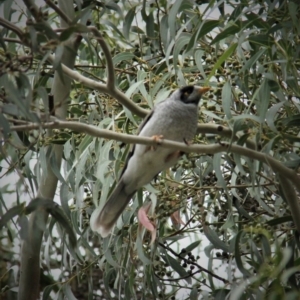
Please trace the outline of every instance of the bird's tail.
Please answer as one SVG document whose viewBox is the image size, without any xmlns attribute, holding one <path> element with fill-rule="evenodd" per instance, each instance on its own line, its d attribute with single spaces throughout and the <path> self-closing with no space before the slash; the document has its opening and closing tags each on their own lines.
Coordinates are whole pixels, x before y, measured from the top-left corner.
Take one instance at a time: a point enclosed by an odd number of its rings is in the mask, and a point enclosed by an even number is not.
<svg viewBox="0 0 300 300">
<path fill-rule="evenodd" d="M 117 220 L 134 194 L 134 192 L 129 195 L 125 192 L 125 185 L 121 179 L 115 188 L 107 201 L 102 209 L 96 209 L 92 214 L 90 220 L 90 225 L 92 230 L 97 232 L 103 237 L 108 236 Z"/>
</svg>

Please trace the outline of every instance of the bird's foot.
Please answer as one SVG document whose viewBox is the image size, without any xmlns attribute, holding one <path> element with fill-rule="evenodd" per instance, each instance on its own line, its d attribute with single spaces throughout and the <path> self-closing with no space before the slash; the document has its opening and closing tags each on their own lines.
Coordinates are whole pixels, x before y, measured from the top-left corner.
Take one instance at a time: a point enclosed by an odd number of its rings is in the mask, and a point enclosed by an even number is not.
<svg viewBox="0 0 300 300">
<path fill-rule="evenodd" d="M 152 138 L 159 146 L 161 144 L 163 137 L 164 139 L 163 135 L 156 135 L 152 136 Z"/>
<path fill-rule="evenodd" d="M 153 137 L 152 135 L 152 139 L 158 144 L 156 145 L 160 145 L 162 141 L 163 137 L 163 135 L 155 135 Z M 156 150 L 156 146 L 149 146 L 148 148 L 147 146 L 147 151 L 150 150 Z"/>
</svg>

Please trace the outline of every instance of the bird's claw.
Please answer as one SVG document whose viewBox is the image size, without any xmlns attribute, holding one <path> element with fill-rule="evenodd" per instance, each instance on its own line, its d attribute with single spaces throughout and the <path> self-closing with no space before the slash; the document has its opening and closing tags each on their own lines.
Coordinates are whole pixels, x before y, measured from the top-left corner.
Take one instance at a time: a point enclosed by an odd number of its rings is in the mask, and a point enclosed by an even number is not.
<svg viewBox="0 0 300 300">
<path fill-rule="evenodd" d="M 157 144 L 158 145 L 160 145 L 162 141 L 163 137 L 163 135 L 153 135 L 152 138 Z M 150 149 L 152 150 L 156 150 L 156 147 L 155 146 L 151 146 Z"/>
<path fill-rule="evenodd" d="M 163 135 L 156 135 L 152 136 L 152 139 L 159 145 L 160 145 L 163 138 L 164 138 Z"/>
</svg>

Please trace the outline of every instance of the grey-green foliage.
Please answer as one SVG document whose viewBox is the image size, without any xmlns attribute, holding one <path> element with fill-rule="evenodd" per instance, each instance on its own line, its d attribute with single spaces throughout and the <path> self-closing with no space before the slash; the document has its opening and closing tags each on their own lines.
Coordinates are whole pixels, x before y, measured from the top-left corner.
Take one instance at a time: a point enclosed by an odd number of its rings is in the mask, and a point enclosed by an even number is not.
<svg viewBox="0 0 300 300">
<path fill-rule="evenodd" d="M 118 222 L 113 235 L 103 241 L 89 229 L 89 218 L 95 204 L 104 203 L 122 169 L 129 148 L 115 141 L 92 137 L 67 129 L 54 129 L 53 136 L 47 137 L 43 128 L 14 131 L 10 128 L 44 120 L 52 109 L 50 92 L 54 69 L 62 73 L 60 61 L 63 43 L 74 33 L 82 34 L 75 70 L 94 81 L 105 82 L 107 75 L 105 54 L 85 25 L 97 26 L 110 49 L 115 69 L 115 85 L 139 106 L 150 110 L 156 101 L 162 101 L 170 91 L 185 84 L 211 85 L 212 89 L 202 101 L 199 123 L 214 123 L 232 129 L 232 139 L 222 138 L 212 133 L 195 137 L 195 143 L 211 144 L 226 141 L 245 146 L 250 142 L 257 150 L 273 156 L 289 168 L 299 171 L 299 101 L 300 3 L 291 0 L 213 1 L 151 1 L 135 2 L 125 1 L 83 2 L 75 1 L 76 14 L 69 27 L 57 31 L 59 17 L 45 4 L 41 9 L 44 18 L 40 22 L 28 20 L 24 11 L 10 0 L 1 3 L 5 19 L 20 27 L 21 37 L 2 22 L 0 41 L 0 78 L 1 178 L 14 178 L 14 185 L 1 185 L 0 202 L 1 252 L 4 259 L 1 265 L 1 296 L 13 298 L 17 288 L 18 256 L 13 247 L 21 241 L 28 225 L 27 216 L 34 209 L 48 209 L 50 216 L 46 224 L 40 223 L 45 231 L 42 247 L 42 269 L 40 281 L 44 300 L 54 296 L 81 299 L 205 299 L 229 297 L 233 299 L 298 299 L 299 245 L 299 233 L 295 230 L 290 211 L 277 175 L 268 166 L 252 159 L 228 152 L 212 156 L 191 154 L 182 158 L 170 171 L 163 172 L 155 181 L 137 194 Z M 77 81 L 72 83 L 72 92 L 68 99 L 68 119 L 123 133 L 135 134 L 141 119 L 109 95 L 88 89 L 85 84 Z M 60 181 L 60 189 L 56 192 L 61 208 L 37 198 L 28 205 L 24 201 L 33 199 L 40 182 L 42 172 L 47 172 L 47 160 Z M 157 226 L 157 240 L 150 246 L 150 235 L 138 228 L 136 212 L 146 198 L 157 204 L 152 217 Z M 63 145 L 63 166 L 59 170 L 51 152 L 51 145 Z M 186 226 L 171 225 L 169 216 L 179 209 Z M 57 56 L 52 66 L 46 59 L 51 52 Z M 75 246 L 74 231 L 78 238 Z"/>
</svg>

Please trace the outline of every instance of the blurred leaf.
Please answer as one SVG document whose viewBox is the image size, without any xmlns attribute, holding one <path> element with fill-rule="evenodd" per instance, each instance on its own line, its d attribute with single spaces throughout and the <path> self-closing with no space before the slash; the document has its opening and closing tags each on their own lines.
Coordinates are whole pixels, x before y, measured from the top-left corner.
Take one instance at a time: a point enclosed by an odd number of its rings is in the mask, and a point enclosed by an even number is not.
<svg viewBox="0 0 300 300">
<path fill-rule="evenodd" d="M 223 242 L 218 236 L 215 231 L 212 230 L 209 226 L 205 225 L 203 228 L 204 233 L 208 240 L 212 243 L 214 247 L 218 249 L 222 249 L 223 251 L 228 252 L 230 253 L 230 249 L 228 245 Z"/>
<path fill-rule="evenodd" d="M 67 234 L 69 238 L 71 246 L 74 248 L 76 247 L 77 240 L 72 227 L 71 226 L 70 222 L 64 214 L 58 204 L 54 205 L 49 209 L 47 210 L 58 223 L 63 227 Z"/>
<path fill-rule="evenodd" d="M 222 90 L 222 104 L 224 112 L 227 118 L 227 120 L 230 120 L 232 117 L 231 111 L 232 101 L 232 96 L 231 87 L 229 82 L 226 82 L 223 87 Z"/>
<path fill-rule="evenodd" d="M 53 67 L 55 70 L 59 70 L 58 69 L 61 64 L 62 57 L 64 52 L 64 46 L 62 45 L 58 45 L 55 51 L 55 59 L 53 63 Z"/>
<path fill-rule="evenodd" d="M 124 52 L 120 53 L 113 57 L 113 64 L 116 65 L 121 62 L 128 60 L 130 60 L 135 57 L 135 55 L 131 53 L 127 52 Z"/>
<path fill-rule="evenodd" d="M 140 34 L 144 34 L 144 31 L 139 27 L 135 25 L 132 25 L 131 27 L 131 31 L 134 33 Z"/>
<path fill-rule="evenodd" d="M 38 31 L 44 34 L 50 39 L 55 40 L 59 40 L 59 37 L 55 31 L 45 22 L 41 22 L 39 23 L 33 23 L 32 26 Z"/>
<path fill-rule="evenodd" d="M 259 102 L 258 105 L 258 114 L 260 118 L 260 119 L 262 123 L 265 119 L 267 111 L 269 106 L 270 98 L 270 88 L 267 80 L 263 80 L 263 81 L 259 89 L 257 94 L 257 98 Z"/>
<path fill-rule="evenodd" d="M 201 241 L 199 240 L 197 241 L 196 241 L 190 244 L 189 246 L 185 247 L 186 252 L 190 252 L 192 251 L 200 245 Z"/>
<path fill-rule="evenodd" d="M 69 284 L 67 283 L 66 282 L 63 286 L 63 288 L 65 295 L 66 296 L 68 300 L 77 300 L 77 299 L 74 295 L 71 289 Z"/>
<path fill-rule="evenodd" d="M 251 276 L 251 274 L 248 270 L 244 268 L 242 260 L 242 258 L 240 250 L 240 246 L 239 246 L 241 238 L 243 237 L 244 233 L 244 231 L 240 231 L 237 235 L 236 237 L 235 244 L 235 253 L 234 251 L 236 263 L 239 270 L 246 278 Z"/>
<path fill-rule="evenodd" d="M 179 274 L 181 278 L 182 278 L 189 284 L 191 284 L 191 278 L 189 273 L 181 266 L 179 262 L 172 257 L 166 253 L 162 258 L 171 268 Z"/>
<path fill-rule="evenodd" d="M 199 28 L 192 36 L 190 42 L 187 47 L 186 51 L 189 51 L 194 45 L 195 41 L 197 41 L 207 34 L 209 33 L 220 24 L 220 21 L 218 20 L 207 20 L 201 22 Z"/>
<path fill-rule="evenodd" d="M 168 17 L 168 26 L 170 34 L 170 38 L 173 39 L 175 38 L 176 32 L 176 26 L 177 22 L 176 19 L 177 15 L 180 11 L 186 9 L 183 7 L 188 5 L 187 9 L 188 8 L 190 7 L 189 3 L 181 0 L 176 0 L 172 6 L 169 12 Z"/>
<path fill-rule="evenodd" d="M 260 58 L 265 52 L 267 50 L 263 48 L 264 49 L 261 49 L 248 59 L 244 65 L 243 66 L 241 70 L 241 72 L 249 71 L 253 66 Z"/>
<path fill-rule="evenodd" d="M 119 5 L 113 1 L 109 1 L 108 3 L 105 3 L 105 7 L 111 10 L 113 10 L 117 12 L 123 20 L 124 16 L 123 18 L 123 12 Z"/>
<path fill-rule="evenodd" d="M 229 289 L 217 289 L 213 292 L 212 296 L 213 295 L 215 300 L 222 300 L 227 298 L 227 295 L 229 295 L 231 290 Z"/>
<path fill-rule="evenodd" d="M 232 54 L 236 49 L 238 44 L 236 43 L 234 43 L 222 54 L 214 65 L 214 66 L 211 71 L 205 82 L 208 82 L 211 77 L 214 76 L 215 73 L 221 66 Z"/>
<path fill-rule="evenodd" d="M 299 3 L 293 2 L 291 1 L 292 2 L 288 2 L 288 6 L 289 14 L 290 15 L 294 26 L 297 30 L 298 35 L 300 35 L 300 31 L 299 16 L 297 14 L 299 11 Z"/>
<path fill-rule="evenodd" d="M 124 20 L 123 29 L 123 34 L 126 39 L 129 39 L 129 34 L 132 22 L 135 15 L 135 13 L 136 7 L 132 7 L 127 13 Z"/>
<path fill-rule="evenodd" d="M 198 300 L 198 291 L 197 287 L 193 287 L 190 293 L 189 298 L 191 300 Z"/>
<path fill-rule="evenodd" d="M 69 39 L 73 33 L 85 33 L 89 32 L 89 30 L 86 25 L 80 24 L 75 24 L 62 31 L 59 37 L 59 39 L 62 43 L 63 42 Z"/>
<path fill-rule="evenodd" d="M 24 203 L 13 207 L 9 209 L 1 216 L 0 223 L 0 229 L 2 229 L 2 227 L 6 225 L 6 223 L 16 216 L 21 215 L 24 211 Z"/>
<path fill-rule="evenodd" d="M 281 107 L 286 103 L 284 102 L 280 102 L 276 104 L 275 104 L 267 110 L 266 115 L 265 114 L 266 121 L 269 127 L 272 131 L 277 132 L 277 129 L 274 122 L 276 119 L 276 114 L 280 112 Z"/>
<path fill-rule="evenodd" d="M 249 36 L 248 41 L 251 43 L 257 44 L 259 45 L 268 47 L 271 46 L 272 40 L 270 37 L 270 36 L 263 34 L 255 34 L 257 35 L 253 35 Z"/>
<path fill-rule="evenodd" d="M 220 33 L 212 40 L 211 44 L 214 44 L 230 36 L 230 37 L 234 35 L 234 34 L 239 32 L 241 29 L 239 25 L 240 24 L 235 23 L 228 27 Z"/>
<path fill-rule="evenodd" d="M 276 225 L 284 223 L 293 221 L 292 216 L 282 216 L 284 217 L 280 217 L 272 219 L 266 222 L 266 224 L 270 225 L 271 226 L 276 226 Z"/>
<path fill-rule="evenodd" d="M 12 7 L 13 1 L 3 1 L 2 6 L 3 4 L 3 13 L 4 19 L 9 20 L 11 19 L 11 13 L 13 12 Z"/>
<path fill-rule="evenodd" d="M 8 140 L 8 135 L 10 132 L 10 127 L 9 123 L 2 113 L 0 111 L 0 126 L 2 130 L 1 131 L 1 132 L 6 140 L 7 138 Z"/>
<path fill-rule="evenodd" d="M 189 41 L 190 39 L 190 35 L 185 33 L 182 33 L 178 39 L 177 39 L 174 47 L 173 56 L 173 64 L 175 69 L 178 68 L 178 57 L 180 53 L 181 51 L 182 53 L 182 49 L 184 49 L 186 45 Z"/>
<path fill-rule="evenodd" d="M 43 293 L 42 300 L 46 300 L 50 299 L 50 294 L 54 288 L 54 286 L 52 285 L 48 285 L 50 286 L 46 286 L 43 291 Z"/>
<path fill-rule="evenodd" d="M 298 115 L 294 115 L 290 117 L 283 119 L 282 120 L 282 124 L 288 127 L 295 126 L 299 127 L 300 125 L 300 114 L 296 114 Z"/>
</svg>

